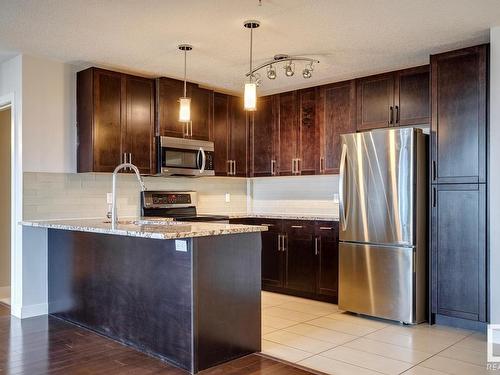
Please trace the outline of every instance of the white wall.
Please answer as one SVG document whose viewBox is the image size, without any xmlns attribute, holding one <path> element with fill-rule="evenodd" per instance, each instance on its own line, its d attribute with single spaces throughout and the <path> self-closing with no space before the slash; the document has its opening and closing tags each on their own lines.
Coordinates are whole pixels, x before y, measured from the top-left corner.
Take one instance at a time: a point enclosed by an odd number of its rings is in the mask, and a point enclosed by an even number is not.
<svg viewBox="0 0 500 375">
<path fill-rule="evenodd" d="M 500 175 L 498 172 L 498 165 L 494 163 L 489 163 L 489 205 L 490 224 L 489 241 L 490 263 L 490 317 L 491 323 L 500 324 L 500 219 Z M 490 64 L 490 101 L 489 160 L 494 161 L 500 160 L 500 27 L 491 28 L 490 43 L 491 41 Z"/>
<path fill-rule="evenodd" d="M 22 277 L 23 273 L 22 252 L 22 227 L 16 224 L 22 220 L 22 208 L 23 204 L 22 189 L 22 144 L 21 140 L 22 136 L 22 56 L 19 55 L 0 64 L 0 105 L 10 104 L 12 112 L 11 141 L 13 156 L 11 167 L 13 171 L 13 177 L 11 182 L 12 194 L 11 205 L 12 203 L 12 218 L 11 237 L 13 249 L 11 260 L 11 284 L 12 288 L 11 297 L 11 310 L 14 315 L 21 316 L 21 312 L 23 301 L 23 282 Z"/>
<path fill-rule="evenodd" d="M 68 64 L 27 55 L 23 55 L 22 70 L 23 129 L 23 171 L 34 172 L 76 172 L 76 74 L 78 67 Z"/>
</svg>

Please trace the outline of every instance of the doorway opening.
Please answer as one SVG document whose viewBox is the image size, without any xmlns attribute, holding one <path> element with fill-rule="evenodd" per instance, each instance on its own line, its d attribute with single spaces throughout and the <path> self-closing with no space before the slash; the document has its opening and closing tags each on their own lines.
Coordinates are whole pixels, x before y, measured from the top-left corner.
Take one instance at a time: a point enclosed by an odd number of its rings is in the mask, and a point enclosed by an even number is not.
<svg viewBox="0 0 500 375">
<path fill-rule="evenodd" d="M 0 303 L 11 305 L 11 217 L 11 157 L 12 153 L 11 134 L 11 115 L 12 117 L 11 105 L 4 107 L 0 107 Z"/>
</svg>

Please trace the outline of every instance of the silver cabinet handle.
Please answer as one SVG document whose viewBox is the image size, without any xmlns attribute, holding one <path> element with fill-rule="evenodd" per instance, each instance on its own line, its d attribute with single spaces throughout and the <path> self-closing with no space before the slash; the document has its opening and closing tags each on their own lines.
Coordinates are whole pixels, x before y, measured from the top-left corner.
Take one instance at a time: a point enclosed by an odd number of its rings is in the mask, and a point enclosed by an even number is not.
<svg viewBox="0 0 500 375">
<path fill-rule="evenodd" d="M 295 160 L 297 159 L 292 159 L 292 174 L 295 174 Z"/>
<path fill-rule="evenodd" d="M 282 241 L 283 245 L 282 246 L 282 250 L 283 252 L 287 251 L 286 244 L 287 236 L 286 234 L 282 236 Z"/>
<path fill-rule="evenodd" d="M 226 172 L 228 176 L 231 175 L 231 162 L 232 161 L 228 160 L 226 162 Z"/>
<path fill-rule="evenodd" d="M 274 226 L 274 224 L 261 223 L 260 225 L 262 226 L 271 227 L 269 226 Z"/>
<path fill-rule="evenodd" d="M 300 229 L 304 227 L 301 225 L 292 225 L 291 228 L 293 228 Z"/>
<path fill-rule="evenodd" d="M 321 227 L 318 229 L 323 230 L 333 230 L 333 227 Z"/>
<path fill-rule="evenodd" d="M 270 161 L 271 165 L 271 175 L 274 175 L 272 176 L 276 175 L 276 168 L 275 170 L 276 163 L 276 159 L 275 161 L 274 159 Z"/>
<path fill-rule="evenodd" d="M 282 251 L 281 245 L 281 241 L 282 235 L 278 235 L 278 251 Z"/>
<path fill-rule="evenodd" d="M 297 159 L 296 160 L 296 166 L 297 164 L 296 170 L 296 174 L 301 174 L 301 159 L 299 158 Z"/>
<path fill-rule="evenodd" d="M 315 237 L 315 255 L 318 255 L 319 251 L 319 245 L 318 247 L 319 238 L 317 237 Z"/>
<path fill-rule="evenodd" d="M 189 126 L 187 122 L 183 122 L 183 137 L 188 137 L 189 135 L 189 130 L 188 126 Z"/>
<path fill-rule="evenodd" d="M 324 173 L 325 169 L 324 171 L 324 157 L 320 157 L 320 173 Z"/>
<path fill-rule="evenodd" d="M 234 169 L 233 170 L 233 175 L 236 175 L 237 173 L 237 164 L 236 160 L 233 160 Z"/>
<path fill-rule="evenodd" d="M 128 161 L 131 165 L 132 163 L 132 155 L 133 154 L 129 153 L 129 161 Z"/>
</svg>

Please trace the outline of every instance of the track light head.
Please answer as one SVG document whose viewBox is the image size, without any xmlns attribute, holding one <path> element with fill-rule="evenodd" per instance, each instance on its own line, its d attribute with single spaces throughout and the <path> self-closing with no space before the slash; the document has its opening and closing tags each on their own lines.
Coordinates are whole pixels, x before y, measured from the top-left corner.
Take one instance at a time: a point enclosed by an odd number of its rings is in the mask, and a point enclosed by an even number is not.
<svg viewBox="0 0 500 375">
<path fill-rule="evenodd" d="M 272 64 L 268 67 L 267 73 L 267 77 L 272 80 L 276 79 L 277 73 L 276 75 L 276 71 Z"/>
<path fill-rule="evenodd" d="M 288 77 L 292 77 L 294 74 L 294 65 L 290 60 L 290 63 L 286 64 L 284 68 L 285 70 L 285 75 Z"/>
</svg>

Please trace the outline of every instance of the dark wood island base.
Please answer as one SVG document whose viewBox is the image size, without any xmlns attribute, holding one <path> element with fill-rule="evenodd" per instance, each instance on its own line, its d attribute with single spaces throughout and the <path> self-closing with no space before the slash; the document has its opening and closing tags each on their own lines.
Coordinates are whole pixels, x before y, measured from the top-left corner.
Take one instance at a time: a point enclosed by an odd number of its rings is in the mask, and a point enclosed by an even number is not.
<svg viewBox="0 0 500 375">
<path fill-rule="evenodd" d="M 90 329 L 194 373 L 213 366 L 261 350 L 261 233 L 248 233 L 166 240 L 83 232 L 48 229 L 49 252 L 48 256 L 49 314 Z"/>
</svg>

